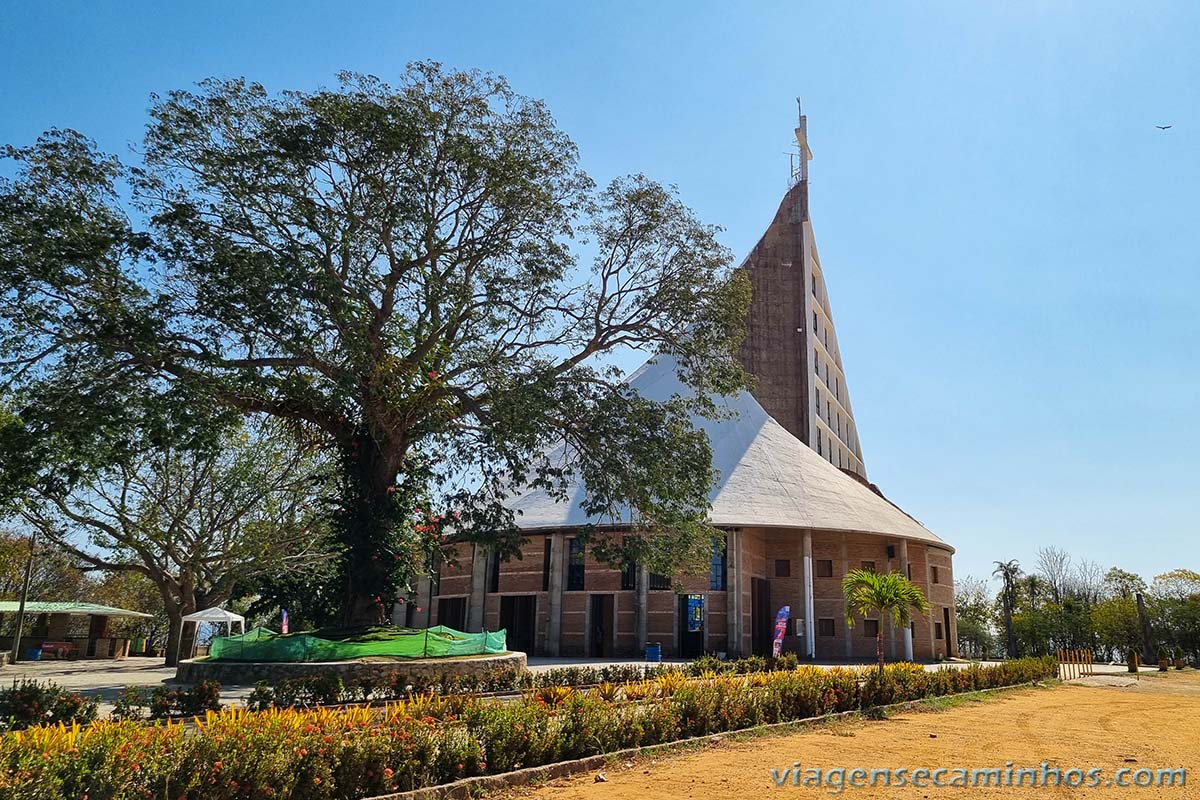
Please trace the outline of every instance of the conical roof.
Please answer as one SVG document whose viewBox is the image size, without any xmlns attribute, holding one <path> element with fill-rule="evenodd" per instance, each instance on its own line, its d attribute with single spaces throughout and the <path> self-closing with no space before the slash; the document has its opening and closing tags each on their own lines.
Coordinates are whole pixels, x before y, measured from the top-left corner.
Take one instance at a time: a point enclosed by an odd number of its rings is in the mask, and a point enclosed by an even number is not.
<svg viewBox="0 0 1200 800">
<path fill-rule="evenodd" d="M 945 545 L 942 540 L 908 515 L 862 483 L 840 471 L 778 424 L 747 391 L 715 399 L 718 405 L 734 414 L 713 420 L 694 415 L 693 424 L 708 434 L 718 479 L 710 495 L 710 521 L 716 526 L 786 528 L 872 533 Z M 507 502 L 517 514 L 516 523 L 522 530 L 576 527 L 587 524 L 616 525 L 630 521 L 588 517 L 579 505 L 585 494 L 581 483 L 569 488 L 567 501 L 560 502 L 543 489 L 530 490 Z M 627 382 L 648 400 L 663 401 L 675 395 L 687 397 L 694 392 L 678 378 L 675 359 L 659 354 L 628 377 Z M 561 450 L 550 458 L 562 458 Z"/>
</svg>

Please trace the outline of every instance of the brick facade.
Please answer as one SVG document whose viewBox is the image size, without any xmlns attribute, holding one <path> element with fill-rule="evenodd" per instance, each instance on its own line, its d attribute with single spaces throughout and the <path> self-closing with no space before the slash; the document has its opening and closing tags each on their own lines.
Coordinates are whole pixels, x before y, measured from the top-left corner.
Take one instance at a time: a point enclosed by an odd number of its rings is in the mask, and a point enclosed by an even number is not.
<svg viewBox="0 0 1200 800">
<path fill-rule="evenodd" d="M 468 630 L 509 628 L 509 641 L 532 641 L 532 655 L 591 656 L 642 656 L 646 643 L 660 643 L 665 657 L 680 657 L 686 632 L 681 616 L 680 595 L 697 594 L 704 597 L 702 652 L 748 655 L 756 651 L 753 632 L 763 621 L 755 618 L 754 585 L 763 580 L 769 599 L 765 607 L 770 623 L 781 606 L 790 605 L 792 621 L 784 641 L 784 652 L 805 652 L 804 532 L 799 530 L 746 528 L 726 535 L 726 590 L 710 588 L 710 575 L 677 577 L 668 588 L 649 588 L 649 574 L 639 569 L 631 589 L 621 572 L 585 555 L 583 590 L 569 587 L 564 577 L 556 601 L 553 572 L 566 576 L 570 532 L 532 533 L 521 549 L 522 558 L 500 562 L 496 591 L 490 591 L 490 558 L 480 551 L 489 568 L 476 568 L 474 551 L 460 552 L 458 565 L 442 569 L 435 589 L 426 580 L 412 602 L 431 625 L 454 625 L 458 621 L 438 619 L 443 600 L 460 598 L 483 607 L 472 616 L 482 620 L 482 627 L 468 626 Z M 952 555 L 944 545 L 868 534 L 815 531 L 811 533 L 814 644 L 817 661 L 872 660 L 875 655 L 875 641 L 861 618 L 848 627 L 840 583 L 846 571 L 862 568 L 899 572 L 906 553 L 912 580 L 923 590 L 934 609 L 913 622 L 913 658 L 924 661 L 955 655 Z M 892 660 L 904 658 L 903 632 L 883 621 L 885 655 Z M 521 602 L 529 603 L 523 614 L 501 620 L 505 597 L 514 609 Z M 557 536 L 563 542 L 546 570 L 545 548 Z M 558 637 L 553 637 L 552 606 L 558 604 Z M 644 613 L 645 639 L 639 636 L 639 622 Z M 769 651 L 769 639 L 756 649 L 760 654 Z M 638 598 L 645 596 L 644 612 Z"/>
</svg>

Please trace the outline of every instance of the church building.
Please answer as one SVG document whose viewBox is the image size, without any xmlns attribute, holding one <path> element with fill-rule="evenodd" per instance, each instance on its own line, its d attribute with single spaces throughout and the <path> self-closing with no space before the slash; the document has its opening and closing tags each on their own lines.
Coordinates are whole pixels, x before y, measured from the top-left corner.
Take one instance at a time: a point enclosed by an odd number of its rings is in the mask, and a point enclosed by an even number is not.
<svg viewBox="0 0 1200 800">
<path fill-rule="evenodd" d="M 421 582 L 413 602 L 412 625 L 440 624 L 467 631 L 507 629 L 509 648 L 534 655 L 595 657 L 640 656 L 648 644 L 660 643 L 664 656 L 687 657 L 719 652 L 732 656 L 771 653 L 775 616 L 784 605 L 791 609 L 783 650 L 820 661 L 873 660 L 876 634 L 882 625 L 886 654 L 892 659 L 930 660 L 956 655 L 952 560 L 954 549 L 869 484 L 826 284 L 809 214 L 807 123 L 800 115 L 791 184 L 767 230 L 741 265 L 752 281 L 753 296 L 746 337 L 738 357 L 757 380 L 755 390 L 716 400 L 734 413 L 717 420 L 693 419 L 709 436 L 718 479 L 712 492 L 710 522 L 725 532 L 724 547 L 715 547 L 707 576 L 657 576 L 636 568 L 620 570 L 594 560 L 573 532 L 589 521 L 575 499 L 560 503 L 541 490 L 526 491 L 510 501 L 526 539 L 520 560 L 501 561 L 480 546 L 460 555 L 460 565 Z M 853 568 L 906 573 L 924 592 L 933 610 L 899 631 L 886 619 L 861 619 L 847 626 L 841 578 Z M 656 401 L 691 391 L 678 380 L 672 358 L 654 356 L 626 380 L 641 394 Z"/>
</svg>

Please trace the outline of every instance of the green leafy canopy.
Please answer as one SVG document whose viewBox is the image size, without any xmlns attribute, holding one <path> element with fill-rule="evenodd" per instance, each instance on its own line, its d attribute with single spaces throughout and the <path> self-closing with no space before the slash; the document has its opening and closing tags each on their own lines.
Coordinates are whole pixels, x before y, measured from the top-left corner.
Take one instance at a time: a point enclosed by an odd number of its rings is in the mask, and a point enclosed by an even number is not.
<svg viewBox="0 0 1200 800">
<path fill-rule="evenodd" d="M 334 514 L 344 548 L 349 617 L 365 618 L 430 558 L 429 525 L 438 543 L 476 537 L 512 553 L 516 528 L 502 501 L 516 486 L 535 485 L 561 493 L 575 475 L 585 478 L 589 511 L 632 507 L 641 529 L 676 535 L 671 547 L 639 546 L 656 571 L 669 571 L 681 557 L 703 561 L 713 532 L 704 522 L 712 473 L 708 442 L 687 421 L 692 411 L 714 412 L 704 399 L 653 404 L 631 391 L 602 359 L 624 349 L 672 353 L 698 397 L 740 389 L 746 379 L 734 357 L 750 295 L 745 278 L 729 269 L 729 253 L 671 190 L 637 174 L 598 188 L 578 166 L 578 151 L 541 102 L 516 94 L 501 77 L 418 62 L 393 86 L 371 76 L 344 74 L 334 89 L 272 94 L 248 80 L 213 80 L 154 99 L 139 164 L 126 166 L 74 131 L 51 131 L 31 147 L 6 149 L 20 171 L 0 186 L 0 349 L 5 416 L 0 428 L 6 489 L 73 481 L 132 447 L 205 447 L 236 417 L 268 415 L 335 454 L 343 476 Z M 551 463 L 543 454 L 566 442 L 571 463 Z"/>
</svg>

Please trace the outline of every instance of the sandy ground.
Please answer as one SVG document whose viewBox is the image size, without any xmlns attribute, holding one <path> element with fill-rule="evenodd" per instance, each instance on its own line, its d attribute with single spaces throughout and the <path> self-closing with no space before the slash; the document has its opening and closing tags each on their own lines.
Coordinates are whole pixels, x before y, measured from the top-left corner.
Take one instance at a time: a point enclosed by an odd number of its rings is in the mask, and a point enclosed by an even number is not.
<svg viewBox="0 0 1200 800">
<path fill-rule="evenodd" d="M 693 798 L 707 800 L 781 797 L 792 798 L 843 797 L 856 800 L 1023 797 L 1106 798 L 1200 798 L 1200 671 L 1144 673 L 1134 685 L 1126 687 L 1070 684 L 1005 692 L 983 701 L 961 702 L 945 711 L 900 714 L 888 720 L 841 723 L 809 731 L 715 743 L 698 752 L 610 765 L 603 772 L 608 782 L 595 783 L 595 772 L 508 794 L 521 800 L 629 800 L 633 798 Z M 826 787 L 777 786 L 769 771 L 787 769 L 799 760 L 802 769 L 967 768 L 1004 767 L 1006 762 L 1040 769 L 1043 762 L 1063 770 L 1101 768 L 1101 782 L 1113 779 L 1118 769 L 1188 769 L 1191 787 L 1017 787 L 991 788 L 845 787 L 839 796 Z"/>
</svg>

